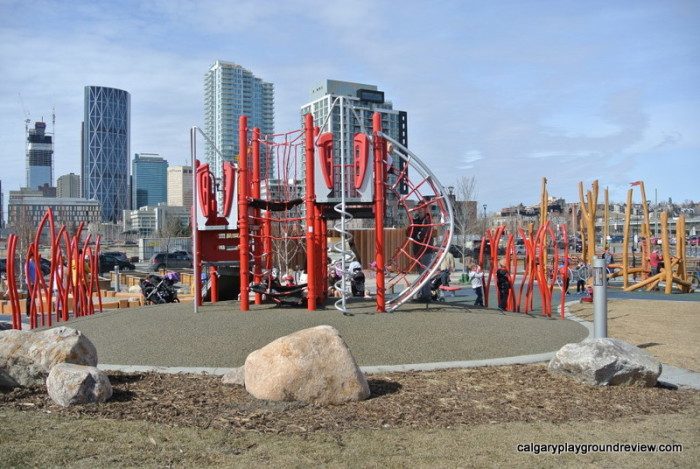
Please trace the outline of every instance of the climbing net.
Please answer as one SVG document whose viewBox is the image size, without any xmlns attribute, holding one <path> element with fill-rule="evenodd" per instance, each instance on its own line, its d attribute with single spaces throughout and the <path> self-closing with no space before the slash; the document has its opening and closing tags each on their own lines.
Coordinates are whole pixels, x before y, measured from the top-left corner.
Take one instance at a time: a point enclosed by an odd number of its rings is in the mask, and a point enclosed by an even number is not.
<svg viewBox="0 0 700 469">
<path fill-rule="evenodd" d="M 387 310 L 392 311 L 408 300 L 429 282 L 437 272 L 450 244 L 453 233 L 453 217 L 452 208 L 445 190 L 429 169 L 409 149 L 382 133 L 382 137 L 391 143 L 392 151 L 387 152 L 386 166 L 388 173 L 385 179 L 385 187 L 388 205 L 405 228 L 404 237 L 398 241 L 387 264 Z"/>
<path fill-rule="evenodd" d="M 287 133 L 268 135 L 262 135 L 254 132 L 250 144 L 253 153 L 259 150 L 259 155 L 254 155 L 249 161 L 249 170 L 252 175 L 251 220 L 251 257 L 252 273 L 256 280 L 271 273 L 273 267 L 283 274 L 304 265 L 305 247 L 305 214 L 303 205 L 304 187 L 303 165 L 304 161 L 304 130 L 296 130 Z M 260 162 L 259 172 L 254 167 L 256 159 Z"/>
</svg>

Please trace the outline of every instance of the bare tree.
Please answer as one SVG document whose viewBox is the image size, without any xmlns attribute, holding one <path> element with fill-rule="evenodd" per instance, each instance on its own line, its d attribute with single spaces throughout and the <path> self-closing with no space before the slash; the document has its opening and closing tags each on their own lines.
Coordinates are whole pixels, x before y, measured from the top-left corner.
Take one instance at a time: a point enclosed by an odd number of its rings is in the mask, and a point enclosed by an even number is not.
<svg viewBox="0 0 700 469">
<path fill-rule="evenodd" d="M 470 237 L 477 234 L 479 230 L 477 221 L 476 182 L 476 176 L 462 176 L 457 179 L 453 203 L 453 207 L 455 222 L 455 234 L 461 245 L 460 247 L 462 258 L 464 264 L 463 268 L 466 269 L 467 245 Z"/>
</svg>

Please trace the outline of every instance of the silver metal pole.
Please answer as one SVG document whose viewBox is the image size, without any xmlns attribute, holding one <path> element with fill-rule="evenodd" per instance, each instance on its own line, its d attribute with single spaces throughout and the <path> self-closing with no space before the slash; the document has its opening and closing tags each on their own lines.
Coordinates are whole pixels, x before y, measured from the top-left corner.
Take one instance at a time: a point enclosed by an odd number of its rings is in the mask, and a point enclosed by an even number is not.
<svg viewBox="0 0 700 469">
<path fill-rule="evenodd" d="M 115 290 L 116 292 L 120 292 L 121 291 L 120 286 L 120 270 L 118 265 L 116 265 L 114 269 L 115 273 L 115 278 L 116 276 L 115 283 Z"/>
<path fill-rule="evenodd" d="M 606 259 L 594 258 L 593 263 L 593 287 L 594 309 L 594 338 L 607 338 L 607 282 Z"/>
<path fill-rule="evenodd" d="M 198 203 L 197 196 L 197 187 L 195 162 L 197 157 L 196 152 L 197 149 L 196 136 L 197 127 L 192 127 L 190 131 L 191 157 L 192 181 L 192 203 L 191 214 L 192 220 L 191 224 L 192 230 L 192 244 L 193 266 L 194 285 L 193 300 L 193 310 L 196 315 L 198 313 L 197 294 L 197 288 L 201 288 L 201 271 L 197 267 L 200 261 L 197 249 L 198 235 L 197 212 L 196 208 Z"/>
</svg>

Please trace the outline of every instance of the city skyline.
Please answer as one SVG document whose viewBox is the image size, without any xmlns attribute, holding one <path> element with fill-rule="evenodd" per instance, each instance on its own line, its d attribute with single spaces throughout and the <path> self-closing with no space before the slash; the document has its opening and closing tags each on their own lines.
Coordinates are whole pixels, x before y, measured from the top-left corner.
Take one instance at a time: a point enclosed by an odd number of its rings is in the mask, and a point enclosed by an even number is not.
<svg viewBox="0 0 700 469">
<path fill-rule="evenodd" d="M 282 131 L 298 128 L 298 108 L 307 101 L 312 86 L 326 78 L 375 84 L 390 95 L 395 105 L 411 114 L 410 148 L 430 165 L 444 186 L 454 185 L 457 175 L 477 176 L 479 202 L 488 204 L 489 211 L 519 202 L 536 202 L 541 176 L 549 177 L 549 193 L 576 201 L 576 182 L 597 179 L 611 190 L 611 199 L 621 201 L 630 181 L 645 179 L 649 193 L 658 188 L 659 200 L 698 199 L 694 168 L 700 146 L 696 131 L 700 93 L 695 85 L 700 77 L 698 35 L 693 27 L 700 17 L 699 5 L 689 2 L 637 2 L 633 5 L 552 3 L 528 5 L 506 1 L 498 8 L 475 3 L 446 2 L 433 9 L 423 2 L 408 2 L 397 12 L 386 2 L 360 2 L 355 5 L 308 1 L 231 6 L 202 2 L 130 3 L 133 8 L 77 2 L 69 7 L 50 1 L 41 18 L 32 18 L 26 4 L 1 1 L 0 55 L 4 63 L 12 63 L 4 79 L 0 117 L 4 190 L 16 189 L 24 179 L 19 162 L 24 153 L 24 105 L 35 121 L 56 107 L 55 175 L 78 171 L 79 163 L 79 129 L 82 87 L 92 84 L 121 88 L 132 94 L 132 151 L 158 152 L 174 165 L 189 164 L 188 126 L 204 124 L 201 83 L 203 73 L 216 59 L 235 61 L 275 85 L 275 129 Z M 40 56 L 47 42 L 54 45 L 41 74 L 26 72 L 33 57 Z M 284 29 L 280 20 L 290 14 L 298 24 Z M 418 24 L 440 24 L 440 29 L 417 29 Z M 281 14 L 270 17 L 262 13 L 272 7 Z M 264 22 L 270 27 L 254 28 Z"/>
</svg>

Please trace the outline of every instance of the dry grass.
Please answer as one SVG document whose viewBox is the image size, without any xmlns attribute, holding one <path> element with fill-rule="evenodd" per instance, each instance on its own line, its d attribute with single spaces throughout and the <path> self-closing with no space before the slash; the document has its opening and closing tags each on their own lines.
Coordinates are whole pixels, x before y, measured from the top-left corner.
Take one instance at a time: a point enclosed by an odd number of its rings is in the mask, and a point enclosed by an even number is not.
<svg viewBox="0 0 700 469">
<path fill-rule="evenodd" d="M 342 432 L 319 432 L 311 434 L 273 435 L 254 433 L 233 434 L 224 430 L 171 427 L 149 422 L 70 417 L 11 409 L 0 409 L 3 431 L 0 435 L 0 449 L 3 467 L 21 466 L 118 467 L 128 466 L 149 467 L 177 466 L 182 467 L 224 466 L 251 467 L 255 466 L 298 467 L 325 465 L 345 467 L 475 467 L 551 467 L 593 465 L 609 467 L 699 467 L 700 452 L 697 441 L 700 430 L 697 405 L 690 413 L 633 417 L 612 421 L 568 422 L 559 424 L 514 422 L 491 425 L 461 426 L 432 430 L 414 429 L 350 430 Z M 516 445 L 535 441 L 541 443 L 679 443 L 683 445 L 683 453 L 634 454 L 628 453 L 538 455 L 516 452 Z"/>
<path fill-rule="evenodd" d="M 700 302 L 625 300 L 610 300 L 608 304 L 608 335 L 641 347 L 664 363 L 700 372 Z M 592 321 L 593 305 L 584 303 L 573 305 L 569 310 L 580 318 Z"/>
</svg>

